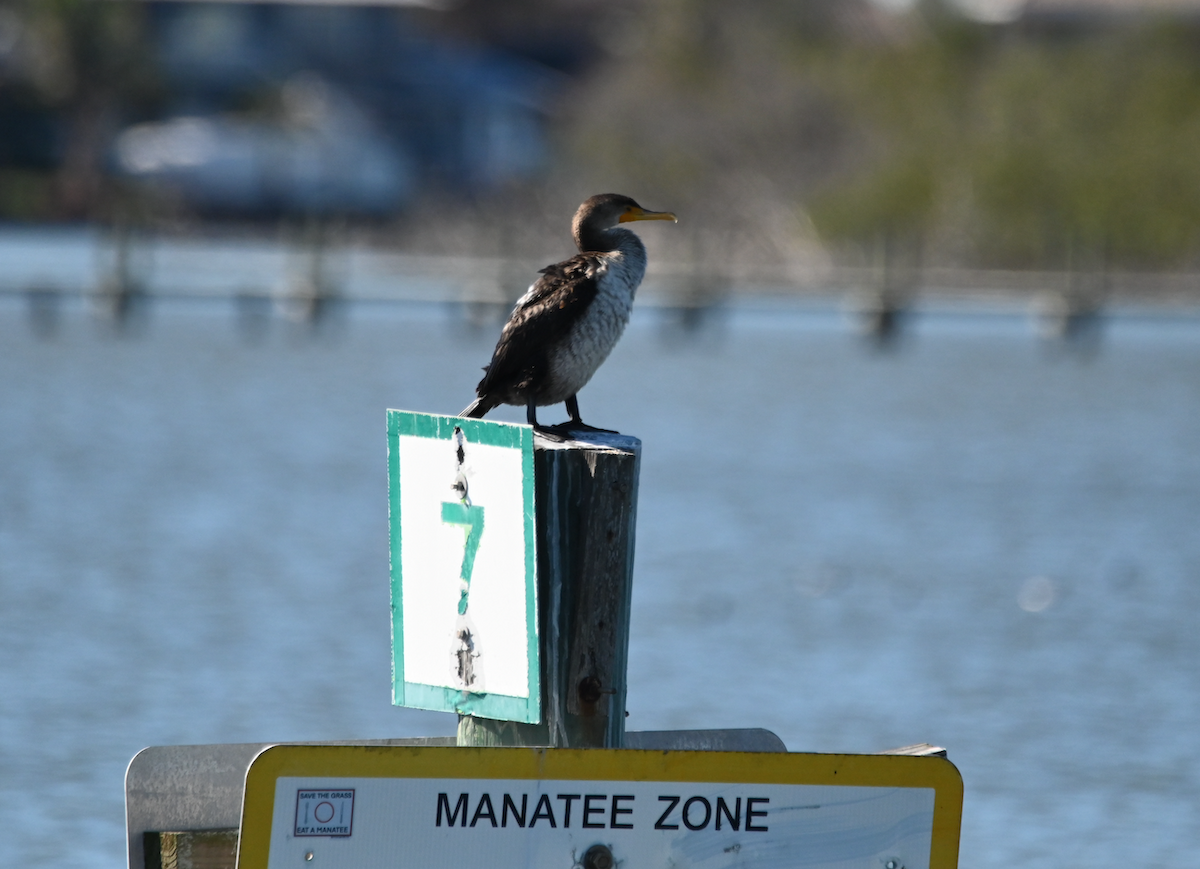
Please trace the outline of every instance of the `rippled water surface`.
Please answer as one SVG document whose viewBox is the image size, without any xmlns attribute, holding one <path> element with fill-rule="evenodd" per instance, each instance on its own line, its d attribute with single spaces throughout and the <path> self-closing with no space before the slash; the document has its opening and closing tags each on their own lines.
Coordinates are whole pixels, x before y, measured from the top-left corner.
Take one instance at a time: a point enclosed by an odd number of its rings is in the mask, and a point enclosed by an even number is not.
<svg viewBox="0 0 1200 869">
<path fill-rule="evenodd" d="M 644 446 L 630 671 L 630 729 L 767 726 L 794 750 L 867 751 L 924 741 L 945 745 L 966 781 L 962 867 L 1181 866 L 1193 860 L 1200 824 L 1200 320 L 1117 317 L 1093 354 L 1041 347 L 1023 317 L 926 315 L 894 352 L 871 352 L 832 309 L 744 309 L 690 337 L 664 329 L 655 313 L 642 311 L 616 353 L 580 398 L 585 420 L 641 436 Z M 35 337 L 22 305 L 0 303 L 0 799 L 5 811 L 4 866 L 120 867 L 124 862 L 123 768 L 144 745 L 451 734 L 452 717 L 390 707 L 384 408 L 456 413 L 467 401 L 496 335 L 437 307 L 358 308 L 316 338 L 278 321 L 251 342 L 223 306 L 160 308 L 137 334 L 119 339 L 70 309 L 50 340 Z"/>
</svg>

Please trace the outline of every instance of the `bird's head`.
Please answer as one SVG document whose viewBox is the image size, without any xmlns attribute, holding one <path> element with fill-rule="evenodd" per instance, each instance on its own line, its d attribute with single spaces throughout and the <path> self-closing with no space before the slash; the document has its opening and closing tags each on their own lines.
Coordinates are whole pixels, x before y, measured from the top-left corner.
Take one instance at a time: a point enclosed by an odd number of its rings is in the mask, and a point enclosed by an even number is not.
<svg viewBox="0 0 1200 869">
<path fill-rule="evenodd" d="M 582 203 L 575 215 L 573 222 L 573 233 L 582 250 L 602 249 L 590 241 L 622 223 L 646 220 L 667 220 L 677 222 L 676 214 L 669 212 L 659 212 L 646 210 L 630 197 L 619 194 L 609 193 L 592 196 Z"/>
</svg>

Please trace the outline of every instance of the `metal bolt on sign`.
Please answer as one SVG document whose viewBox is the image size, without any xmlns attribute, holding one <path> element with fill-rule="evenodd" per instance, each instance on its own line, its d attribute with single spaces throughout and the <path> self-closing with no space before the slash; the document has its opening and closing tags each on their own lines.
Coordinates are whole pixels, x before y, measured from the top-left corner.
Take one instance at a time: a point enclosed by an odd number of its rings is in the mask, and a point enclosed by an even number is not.
<svg viewBox="0 0 1200 869">
<path fill-rule="evenodd" d="M 585 869 L 613 869 L 615 862 L 612 852 L 608 846 L 601 844 L 593 844 L 583 855 L 580 865 Z"/>
</svg>

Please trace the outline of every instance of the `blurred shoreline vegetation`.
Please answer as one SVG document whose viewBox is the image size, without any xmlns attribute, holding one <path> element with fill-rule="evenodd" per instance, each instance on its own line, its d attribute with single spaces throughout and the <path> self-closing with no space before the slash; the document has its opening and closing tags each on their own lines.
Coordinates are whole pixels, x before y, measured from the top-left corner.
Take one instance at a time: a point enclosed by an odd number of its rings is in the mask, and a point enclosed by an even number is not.
<svg viewBox="0 0 1200 869">
<path fill-rule="evenodd" d="M 670 258 L 734 276 L 740 271 L 829 263 L 915 269 L 929 266 L 1080 271 L 1189 271 L 1200 264 L 1200 18 L 1145 13 L 1110 19 L 1087 13 L 998 24 L 969 19 L 947 0 L 919 0 L 909 11 L 890 11 L 865 0 L 676 0 L 569 3 L 565 0 L 522 0 L 500 6 L 480 0 L 461 0 L 435 7 L 394 11 L 435 39 L 496 49 L 555 70 L 565 83 L 546 120 L 548 161 L 538 174 L 495 189 L 463 194 L 428 185 L 383 233 L 407 246 L 543 255 L 567 235 L 561 219 L 585 196 L 604 188 L 627 191 L 651 207 L 673 209 L 684 219 L 677 231 L 653 242 Z M 0 220 L 112 220 L 115 213 L 153 205 L 110 171 L 111 144 L 120 127 L 160 116 L 172 97 L 156 59 L 145 3 L 128 0 L 0 0 Z"/>
<path fill-rule="evenodd" d="M 152 115 L 165 96 L 145 26 L 145 4 L 88 0 L 6 0 L 0 4 L 0 214 L 0 219 L 68 220 L 97 217 L 123 198 L 105 163 L 107 148 L 120 124 Z"/>
<path fill-rule="evenodd" d="M 640 31 L 628 36 L 619 56 L 584 95 L 574 121 L 573 149 L 581 164 L 600 166 L 708 224 L 735 227 L 764 239 L 772 233 L 762 222 L 788 208 L 844 261 L 869 265 L 883 259 L 913 264 L 1053 270 L 1194 269 L 1200 241 L 1200 22 L 1144 15 L 1117 21 L 989 24 L 971 20 L 943 2 L 923 2 L 902 16 L 852 2 L 666 0 L 648 9 Z"/>
</svg>

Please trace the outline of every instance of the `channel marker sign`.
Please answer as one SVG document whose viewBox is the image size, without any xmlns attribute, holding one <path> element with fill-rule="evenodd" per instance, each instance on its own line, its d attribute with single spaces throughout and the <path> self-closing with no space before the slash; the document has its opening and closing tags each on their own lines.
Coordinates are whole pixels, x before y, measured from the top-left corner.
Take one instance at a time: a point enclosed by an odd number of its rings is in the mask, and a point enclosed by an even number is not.
<svg viewBox="0 0 1200 869">
<path fill-rule="evenodd" d="M 533 458 L 533 429 L 529 426 L 391 410 L 387 411 L 388 439 L 393 671 L 393 702 L 397 705 L 531 723 L 541 721 L 537 604 Z"/>
</svg>

